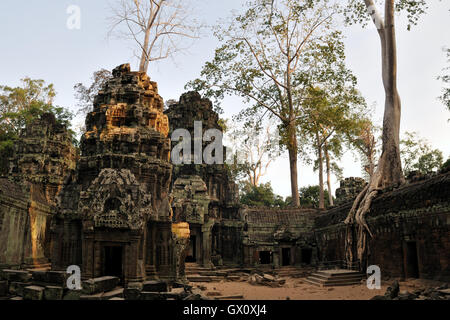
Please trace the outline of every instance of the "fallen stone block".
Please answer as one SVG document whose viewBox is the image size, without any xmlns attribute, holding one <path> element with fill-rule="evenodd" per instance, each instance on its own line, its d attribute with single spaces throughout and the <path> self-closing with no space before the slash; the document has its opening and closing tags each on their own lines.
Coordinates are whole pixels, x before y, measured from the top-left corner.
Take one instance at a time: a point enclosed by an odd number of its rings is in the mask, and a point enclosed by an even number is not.
<svg viewBox="0 0 450 320">
<path fill-rule="evenodd" d="M 110 300 L 113 298 L 123 298 L 124 296 L 124 290 L 123 288 L 119 288 L 112 291 L 106 292 L 102 295 L 102 300 Z"/>
<path fill-rule="evenodd" d="M 29 272 L 20 270 L 15 270 L 6 269 L 2 270 L 2 276 L 4 280 L 7 280 L 11 282 L 27 282 L 31 279 L 31 275 Z"/>
<path fill-rule="evenodd" d="M 203 300 L 203 296 L 198 294 L 190 294 L 182 300 L 186 301 L 190 301 Z"/>
<path fill-rule="evenodd" d="M 164 299 L 160 293 L 158 292 L 150 292 L 142 291 L 141 294 L 141 300 L 162 300 Z"/>
<path fill-rule="evenodd" d="M 170 292 L 171 293 L 178 294 L 183 295 L 181 294 L 186 294 L 186 292 L 184 288 L 172 288 Z"/>
<path fill-rule="evenodd" d="M 407 291 L 404 291 L 402 292 L 398 295 L 399 300 L 413 300 L 417 298 L 419 296 L 413 293 L 411 293 Z"/>
<path fill-rule="evenodd" d="M 49 301 L 62 300 L 64 291 L 63 287 L 53 286 L 46 286 L 45 288 L 44 295 L 44 299 Z"/>
<path fill-rule="evenodd" d="M 118 297 L 114 297 L 108 300 L 112 300 L 119 301 L 123 301 L 126 299 Z"/>
<path fill-rule="evenodd" d="M 82 290 L 68 290 L 68 292 L 64 295 L 63 300 L 80 300 L 80 297 L 83 295 Z"/>
<path fill-rule="evenodd" d="M 388 287 L 385 293 L 385 297 L 388 299 L 393 299 L 397 297 L 399 293 L 400 290 L 399 283 L 397 280 L 395 280 L 392 285 L 393 286 Z"/>
<path fill-rule="evenodd" d="M 83 281 L 82 285 L 83 289 L 83 293 L 87 295 L 94 295 L 98 293 L 106 292 L 107 291 L 111 291 L 116 288 L 120 280 L 118 277 L 106 276 L 104 277 L 96 278 Z"/>
<path fill-rule="evenodd" d="M 187 298 L 188 294 L 185 290 L 184 288 L 174 288 L 169 292 L 164 292 L 160 293 L 160 294 L 163 299 L 170 300 L 183 300 L 186 296 Z"/>
<path fill-rule="evenodd" d="M 31 272 L 32 278 L 33 283 L 47 283 L 48 281 L 47 275 L 47 271 L 33 271 Z"/>
<path fill-rule="evenodd" d="M 137 288 L 125 288 L 123 292 L 123 293 L 125 300 L 141 300 L 141 290 Z"/>
<path fill-rule="evenodd" d="M 23 299 L 26 300 L 43 300 L 45 287 L 35 286 L 28 286 L 23 289 Z"/>
<path fill-rule="evenodd" d="M 32 285 L 31 283 L 15 282 L 10 282 L 9 285 L 9 294 L 17 296 L 23 296 L 23 291 L 25 287 Z"/>
<path fill-rule="evenodd" d="M 173 284 L 172 282 L 172 287 L 175 288 L 185 288 L 187 290 L 191 289 L 193 286 L 186 283 L 180 282 L 174 282 Z"/>
<path fill-rule="evenodd" d="M 244 299 L 244 296 L 242 295 L 231 295 L 227 296 L 220 296 L 214 298 L 217 300 L 227 300 Z"/>
<path fill-rule="evenodd" d="M 0 282 L 0 297 L 5 296 L 8 294 L 8 282 L 5 280 L 1 281 Z"/>
<path fill-rule="evenodd" d="M 267 281 L 274 281 L 276 280 L 274 276 L 268 274 L 264 274 L 263 279 Z"/>
<path fill-rule="evenodd" d="M 17 301 L 21 301 L 24 299 L 22 297 L 18 296 L 14 297 L 13 297 L 9 300 Z"/>
<path fill-rule="evenodd" d="M 168 285 L 166 282 L 158 281 L 147 281 L 143 283 L 143 288 L 142 290 L 146 292 L 168 292 Z"/>
<path fill-rule="evenodd" d="M 67 285 L 67 280 L 69 276 L 69 275 L 67 272 L 63 271 L 48 271 L 47 274 L 47 282 L 51 284 L 54 284 L 60 286 L 66 287 Z"/>
<path fill-rule="evenodd" d="M 217 297 L 223 295 L 219 292 L 214 291 L 210 292 L 208 292 L 207 291 L 206 296 L 214 297 Z"/>
<path fill-rule="evenodd" d="M 88 301 L 97 301 L 102 300 L 102 297 L 103 293 L 96 293 L 98 294 L 90 295 L 81 295 L 79 300 Z"/>
<path fill-rule="evenodd" d="M 450 295 L 450 289 L 442 289 L 437 291 L 439 292 L 439 293 L 443 295 Z"/>
</svg>

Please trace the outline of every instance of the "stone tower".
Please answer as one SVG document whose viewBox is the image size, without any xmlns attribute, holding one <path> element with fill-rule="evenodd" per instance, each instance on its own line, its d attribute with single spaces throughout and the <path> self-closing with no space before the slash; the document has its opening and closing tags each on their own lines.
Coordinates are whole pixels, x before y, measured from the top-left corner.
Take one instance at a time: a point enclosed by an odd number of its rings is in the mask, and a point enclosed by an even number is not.
<svg viewBox="0 0 450 320">
<path fill-rule="evenodd" d="M 242 223 L 240 217 L 240 206 L 238 200 L 238 190 L 225 164 L 191 164 L 174 165 L 172 180 L 174 198 L 173 205 L 174 213 L 189 223 L 191 240 L 188 255 L 191 261 L 198 263 L 206 267 L 223 263 L 238 264 L 242 262 L 241 241 L 241 235 Z M 192 139 L 199 139 L 195 135 L 195 120 L 202 123 L 202 137 L 208 129 L 222 130 L 219 124 L 219 115 L 213 110 L 212 101 L 201 97 L 198 92 L 187 92 L 180 97 L 179 102 L 171 105 L 165 112 L 169 117 L 170 127 L 170 134 L 177 129 L 185 129 L 190 132 Z M 202 141 L 203 151 L 209 142 Z M 224 159 L 226 154 L 224 149 Z"/>
<path fill-rule="evenodd" d="M 158 92 L 157 86 L 144 72 L 131 72 L 129 63 L 113 69 L 113 76 L 95 98 L 92 112 L 86 117 L 86 131 L 81 140 L 81 156 L 78 167 L 77 175 L 60 198 L 60 222 L 54 224 L 54 236 L 64 240 L 54 242 L 53 258 L 61 268 L 73 262 L 76 256 L 81 258 L 83 279 L 108 275 L 119 276 L 125 283 L 154 278 L 173 281 L 176 277 L 175 249 L 176 236 L 172 232 L 172 213 L 169 197 L 172 167 L 169 161 L 170 154 L 169 125 L 167 116 L 163 114 L 163 101 Z M 80 241 L 74 241 L 79 235 Z M 70 257 L 69 261 L 63 257 Z"/>
</svg>

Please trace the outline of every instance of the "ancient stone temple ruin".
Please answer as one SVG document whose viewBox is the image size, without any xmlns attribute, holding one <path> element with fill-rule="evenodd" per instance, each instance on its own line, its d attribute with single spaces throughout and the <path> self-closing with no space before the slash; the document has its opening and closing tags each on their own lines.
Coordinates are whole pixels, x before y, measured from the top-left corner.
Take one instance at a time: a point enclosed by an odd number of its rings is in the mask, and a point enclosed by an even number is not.
<svg viewBox="0 0 450 320">
<path fill-rule="evenodd" d="M 10 162 L 10 173 L 8 177 L 0 178 L 0 265 L 6 265 L 10 267 L 41 267 L 50 266 L 50 226 L 56 202 L 56 196 L 63 187 L 66 177 L 73 173 L 76 167 L 77 153 L 66 128 L 57 122 L 53 114 L 45 114 L 28 126 L 15 146 L 14 155 Z"/>
<path fill-rule="evenodd" d="M 166 110 L 156 84 L 144 72 L 131 72 L 129 64 L 114 68 L 113 75 L 98 94 L 86 119 L 86 130 L 81 139 L 79 151 L 73 145 L 67 128 L 57 122 L 53 115 L 45 114 L 28 126 L 16 144 L 8 175 L 0 178 L 0 294 L 23 295 L 23 287 L 58 283 L 58 299 L 62 298 L 68 266 L 79 266 L 89 300 L 97 297 L 92 294 L 114 289 L 118 282 L 128 290 L 128 298 L 146 297 L 150 299 L 162 298 L 161 294 L 152 291 L 167 290 L 166 284 L 182 284 L 194 280 L 187 267 L 202 270 L 207 274 L 223 274 L 226 269 L 250 270 L 294 268 L 304 271 L 331 265 L 341 267 L 344 260 L 346 226 L 343 222 L 355 197 L 365 184 L 364 180 L 356 178 L 345 179 L 336 193 L 338 205 L 327 210 L 305 209 L 248 208 L 239 204 L 238 189 L 227 166 L 220 163 L 209 164 L 192 162 L 173 165 L 172 149 L 179 141 L 170 141 L 176 129 L 185 129 L 206 148 L 209 142 L 204 133 L 211 129 L 221 130 L 218 114 L 213 111 L 212 103 L 195 92 L 186 93 Z M 415 178 L 399 188 L 385 190 L 375 199 L 367 220 L 375 237 L 369 239 L 370 247 L 369 263 L 380 266 L 384 275 L 450 280 L 450 173 L 448 169 L 425 179 Z M 70 299 L 74 293 L 65 290 L 64 297 Z M 33 288 L 30 294 L 34 294 L 42 289 Z M 197 276 L 202 282 L 208 277 Z"/>
</svg>

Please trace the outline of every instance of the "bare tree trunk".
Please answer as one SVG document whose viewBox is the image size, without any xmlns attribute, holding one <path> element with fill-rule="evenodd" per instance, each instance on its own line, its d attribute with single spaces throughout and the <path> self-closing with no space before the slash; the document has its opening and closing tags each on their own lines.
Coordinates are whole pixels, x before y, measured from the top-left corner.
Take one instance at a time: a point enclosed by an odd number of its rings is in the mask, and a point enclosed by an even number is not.
<svg viewBox="0 0 450 320">
<path fill-rule="evenodd" d="M 356 199 L 345 221 L 347 225 L 346 248 L 346 258 L 348 263 L 352 263 L 355 256 L 351 250 L 353 250 L 353 234 L 351 226 L 356 222 L 356 257 L 358 258 L 362 271 L 366 267 L 368 251 L 368 235 L 373 236 L 365 220 L 365 216 L 370 209 L 371 204 L 373 200 L 377 195 L 379 191 L 389 186 L 401 184 L 404 180 L 400 157 L 399 136 L 400 128 L 401 106 L 400 98 L 397 89 L 397 53 L 395 31 L 395 0 L 385 0 L 385 22 L 378 21 L 377 26 L 381 42 L 382 54 L 382 74 L 385 93 L 385 110 L 383 123 L 382 148 L 382 154 L 379 160 L 378 165 L 369 183 Z M 365 3 L 368 8 L 375 8 L 373 0 L 365 0 Z"/>
<path fill-rule="evenodd" d="M 324 150 L 326 162 L 327 178 L 328 195 L 329 199 L 329 205 L 332 206 L 334 205 L 331 186 L 331 175 L 330 160 L 327 143 L 326 141 L 324 144 Z"/>
<path fill-rule="evenodd" d="M 404 178 L 400 156 L 400 131 L 401 103 L 399 94 L 397 88 L 397 53 L 395 29 L 394 0 L 387 0 L 385 8 L 385 16 L 386 21 L 384 29 L 384 36 L 380 39 L 384 42 L 383 71 L 383 76 L 386 99 L 385 100 L 385 110 L 383 124 L 382 147 L 382 153 L 378 167 L 382 171 L 380 185 L 383 188 L 389 186 L 404 183 Z"/>
<path fill-rule="evenodd" d="M 147 29 L 145 33 L 144 45 L 143 46 L 140 60 L 139 71 L 142 72 L 146 72 L 147 74 L 148 68 L 148 64 L 149 60 L 148 51 L 149 42 L 150 34 L 151 29 Z"/>
<path fill-rule="evenodd" d="M 323 209 L 325 208 L 324 197 L 324 191 L 323 170 L 323 157 L 322 146 L 319 135 L 320 134 L 316 133 L 317 144 L 318 158 L 319 182 L 319 209 Z"/>
<path fill-rule="evenodd" d="M 290 167 L 291 193 L 292 195 L 292 206 L 296 207 L 300 207 L 300 201 L 298 183 L 298 172 L 297 165 L 298 149 L 297 138 L 295 130 L 295 126 L 292 121 L 289 125 L 289 148 L 288 148 Z"/>
</svg>

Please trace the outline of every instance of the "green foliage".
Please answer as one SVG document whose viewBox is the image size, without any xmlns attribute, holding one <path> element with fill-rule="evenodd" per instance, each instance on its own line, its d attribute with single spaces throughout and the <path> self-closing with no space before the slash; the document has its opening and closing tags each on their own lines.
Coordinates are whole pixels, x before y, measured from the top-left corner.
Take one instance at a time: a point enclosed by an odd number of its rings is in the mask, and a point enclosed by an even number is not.
<svg viewBox="0 0 450 320">
<path fill-rule="evenodd" d="M 35 80 L 28 78 L 21 79 L 22 85 L 18 87 L 0 86 L 0 174 L 5 174 L 8 170 L 8 158 L 12 156 L 14 143 L 19 137 L 24 128 L 45 113 L 52 113 L 55 115 L 57 122 L 69 128 L 71 120 L 73 116 L 71 112 L 64 108 L 52 105 L 56 93 L 52 84 L 46 85 L 44 80 Z M 72 135 L 73 142 L 76 142 L 73 131 L 69 130 Z"/>
<path fill-rule="evenodd" d="M 442 93 L 440 97 L 440 99 L 448 109 L 450 112 L 450 66 L 443 69 L 444 74 L 437 79 L 440 79 L 447 86 L 443 88 Z M 450 65 L 450 48 L 445 49 L 445 50 L 447 54 L 448 62 Z"/>
<path fill-rule="evenodd" d="M 252 122 L 262 117 L 269 117 L 272 122 L 280 124 L 281 132 L 290 122 L 289 117 L 293 117 L 297 120 L 301 117 L 302 95 L 312 84 L 325 83 L 339 71 L 333 72 L 334 60 L 342 61 L 344 50 L 341 34 L 333 30 L 332 19 L 335 8 L 327 0 L 301 2 L 291 0 L 276 2 L 257 0 L 248 3 L 247 10 L 243 14 L 233 17 L 233 22 L 229 25 L 217 27 L 215 34 L 222 44 L 216 50 L 213 60 L 206 63 L 201 72 L 201 77 L 188 83 L 185 88 L 201 92 L 204 96 L 215 99 L 215 106 L 219 105 L 221 100 L 227 95 L 238 95 L 249 105 L 238 114 L 237 121 L 248 120 Z M 335 92 L 340 92 L 342 88 L 342 82 L 334 84 Z M 350 77 L 349 81 L 355 81 L 354 77 Z M 310 32 L 310 37 L 304 37 Z"/>
<path fill-rule="evenodd" d="M 348 132 L 347 141 L 349 148 L 356 150 L 361 159 L 362 165 L 362 173 L 364 178 L 368 181 L 375 170 L 376 166 L 376 162 L 379 156 L 381 137 L 381 128 L 375 125 L 371 119 L 366 114 L 373 114 L 373 110 L 369 110 L 360 113 L 355 120 L 355 126 Z"/>
<path fill-rule="evenodd" d="M 348 0 L 342 4 L 342 11 L 344 15 L 346 23 L 351 25 L 357 23 L 362 25 L 365 27 L 371 19 L 364 0 Z M 407 26 L 407 30 L 410 30 L 412 26 L 416 25 L 423 14 L 425 14 L 428 8 L 426 0 L 410 1 L 412 0 L 395 0 L 395 10 L 397 13 L 404 12 L 406 13 L 408 22 Z M 381 7 L 388 0 L 375 0 L 374 3 L 378 7 L 380 12 L 384 12 Z"/>
<path fill-rule="evenodd" d="M 316 186 L 312 186 L 304 187 L 300 188 L 300 199 L 302 206 L 303 207 L 307 207 L 318 208 L 319 206 L 319 191 L 320 189 L 318 185 L 314 185 Z M 329 197 L 328 190 L 324 189 L 325 198 L 325 208 L 329 207 Z"/>
<path fill-rule="evenodd" d="M 91 78 L 92 82 L 90 86 L 86 87 L 84 84 L 80 83 L 75 84 L 74 88 L 75 92 L 75 97 L 78 101 L 78 113 L 85 115 L 91 111 L 93 105 L 94 99 L 97 95 L 99 91 L 103 88 L 107 81 L 113 77 L 110 71 L 105 69 L 101 69 L 94 72 Z"/>
<path fill-rule="evenodd" d="M 450 167 L 450 158 L 444 163 L 443 163 L 440 169 L 444 171 L 447 171 Z"/>
<path fill-rule="evenodd" d="M 253 207 L 257 206 L 274 207 L 284 207 L 285 203 L 282 197 L 278 195 L 274 194 L 272 187 L 270 183 L 262 184 L 258 186 L 253 186 L 246 184 L 241 191 L 240 202 L 245 205 Z"/>
<path fill-rule="evenodd" d="M 422 174 L 426 174 L 440 169 L 443 162 L 443 156 L 441 151 L 437 149 L 433 149 L 427 141 L 419 138 L 415 132 L 411 133 L 406 131 L 405 137 L 400 143 L 404 174 L 406 175 L 413 171 L 417 171 Z"/>
<path fill-rule="evenodd" d="M 227 139 L 228 147 L 231 147 L 233 157 L 233 163 L 232 167 L 233 175 L 236 180 L 244 180 L 252 185 L 258 185 L 261 177 L 267 174 L 268 168 L 272 162 L 280 155 L 280 151 L 277 132 L 270 123 L 252 122 L 248 122 L 244 124 L 236 122 L 233 122 L 228 125 Z"/>
</svg>

